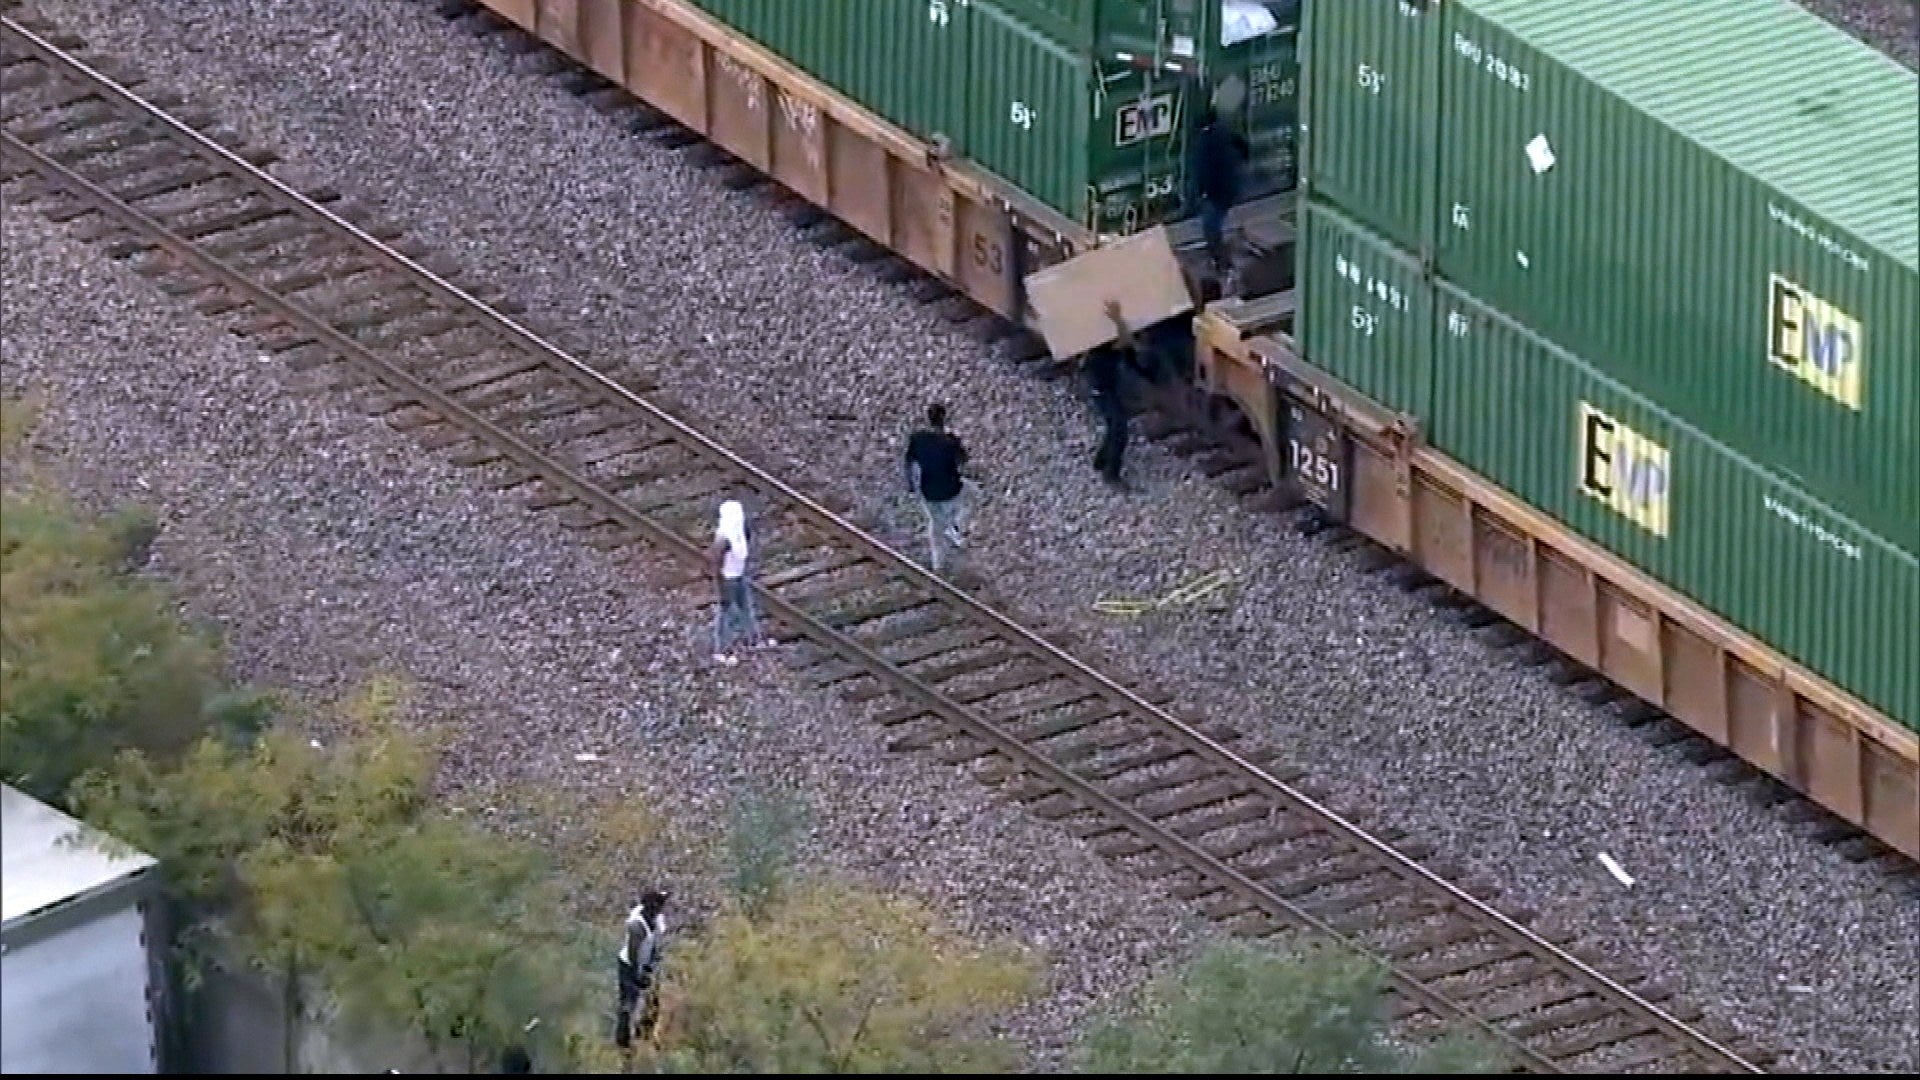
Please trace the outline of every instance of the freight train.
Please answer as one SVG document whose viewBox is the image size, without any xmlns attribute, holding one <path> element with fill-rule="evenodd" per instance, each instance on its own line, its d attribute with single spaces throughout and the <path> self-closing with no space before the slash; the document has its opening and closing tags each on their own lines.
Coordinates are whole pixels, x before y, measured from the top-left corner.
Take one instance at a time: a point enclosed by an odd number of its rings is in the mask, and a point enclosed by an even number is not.
<svg viewBox="0 0 1920 1080">
<path fill-rule="evenodd" d="M 1026 277 L 1156 223 L 1192 241 L 1185 141 L 1205 104 L 1249 137 L 1256 188 L 1230 219 L 1246 258 L 1243 298 L 1211 303 L 1195 320 L 1194 385 L 1259 437 L 1270 479 L 1909 856 L 1920 859 L 1920 93 L 1912 72 L 1784 0 L 865 0 L 482 0 L 484 5 L 1010 322 L 1031 324 Z"/>
</svg>

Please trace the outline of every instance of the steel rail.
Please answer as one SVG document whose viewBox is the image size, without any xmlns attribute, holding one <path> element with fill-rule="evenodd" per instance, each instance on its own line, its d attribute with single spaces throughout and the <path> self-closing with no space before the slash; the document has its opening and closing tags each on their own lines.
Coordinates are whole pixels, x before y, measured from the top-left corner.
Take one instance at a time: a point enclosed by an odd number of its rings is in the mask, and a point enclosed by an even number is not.
<svg viewBox="0 0 1920 1080">
<path fill-rule="evenodd" d="M 868 533 L 394 248 L 337 215 L 9 18 L 0 15 L 0 25 L 51 65 L 65 67 L 295 213 L 344 235 L 435 297 L 454 305 L 574 381 L 643 413 L 698 453 L 745 476 L 749 485 L 845 538 L 894 574 L 1016 643 L 1062 674 L 1092 685 L 1261 793 L 1303 812 L 1387 869 L 1432 891 L 1561 973 L 1597 989 L 1675 1040 L 1745 1072 L 1764 1071 L 1613 979 L 1449 882 L 1212 738 L 924 569 Z M 758 585 L 755 591 L 770 612 L 825 648 L 855 659 L 926 711 L 968 731 L 1154 844 L 1274 916 L 1325 934 L 1383 964 L 1397 989 L 1436 1012 L 1465 1020 L 1538 1069 L 1558 1072 L 1556 1064 L 1433 990 L 1395 964 L 1175 833 L 1152 821 L 860 643 Z M 700 551 L 671 528 L 627 506 L 618 496 L 337 331 L 327 320 L 259 284 L 8 132 L 3 145 L 103 213 L 154 239 L 210 277 L 314 335 L 356 366 L 438 413 L 621 525 L 684 558 L 699 558 Z"/>
</svg>

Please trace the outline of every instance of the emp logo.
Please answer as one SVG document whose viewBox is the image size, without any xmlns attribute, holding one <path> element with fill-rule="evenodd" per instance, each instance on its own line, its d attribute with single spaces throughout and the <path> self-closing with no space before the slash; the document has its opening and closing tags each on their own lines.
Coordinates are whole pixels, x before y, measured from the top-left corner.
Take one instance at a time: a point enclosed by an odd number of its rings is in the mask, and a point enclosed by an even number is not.
<svg viewBox="0 0 1920 1080">
<path fill-rule="evenodd" d="M 1668 450 L 1601 411 L 1581 401 L 1578 413 L 1579 435 L 1579 490 L 1653 534 L 1666 537 L 1670 518 L 1671 471 Z"/>
<path fill-rule="evenodd" d="M 1174 98 L 1172 94 L 1160 94 L 1120 105 L 1116 111 L 1115 146 L 1121 146 L 1171 134 L 1174 128 Z"/>
<path fill-rule="evenodd" d="M 1768 352 L 1772 363 L 1794 374 L 1813 388 L 1856 411 L 1862 407 L 1863 328 L 1860 323 L 1836 306 L 1776 274 L 1770 274 Z"/>
</svg>

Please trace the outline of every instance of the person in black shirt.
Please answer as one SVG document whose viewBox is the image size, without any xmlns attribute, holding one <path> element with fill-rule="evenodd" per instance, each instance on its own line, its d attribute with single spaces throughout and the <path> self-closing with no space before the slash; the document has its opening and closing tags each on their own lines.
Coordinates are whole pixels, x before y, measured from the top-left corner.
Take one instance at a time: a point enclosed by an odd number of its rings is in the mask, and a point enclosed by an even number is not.
<svg viewBox="0 0 1920 1080">
<path fill-rule="evenodd" d="M 1126 326 L 1117 302 L 1108 301 L 1105 311 L 1119 333 L 1116 341 L 1091 349 L 1082 363 L 1092 389 L 1094 403 L 1103 425 L 1103 433 L 1093 463 L 1108 484 L 1120 490 L 1127 490 L 1122 474 L 1123 460 L 1129 436 L 1129 417 L 1122 386 L 1124 364 L 1138 367 L 1138 344 Z"/>
<path fill-rule="evenodd" d="M 928 428 L 913 433 L 908 440 L 905 457 L 906 478 L 909 489 L 919 495 L 927 518 L 931 566 L 937 572 L 942 570 L 945 559 L 944 547 L 949 545 L 956 550 L 963 546 L 958 521 L 963 483 L 960 470 L 968 463 L 967 451 L 959 439 L 946 430 L 946 408 L 940 404 L 932 404 L 927 411 Z"/>
<path fill-rule="evenodd" d="M 1232 267 L 1225 241 L 1225 225 L 1228 213 L 1240 194 L 1242 168 L 1251 157 L 1248 139 L 1232 129 L 1208 104 L 1201 113 L 1201 125 L 1195 134 L 1191 166 L 1200 199 L 1200 214 L 1206 247 L 1224 291 L 1232 293 Z"/>
</svg>

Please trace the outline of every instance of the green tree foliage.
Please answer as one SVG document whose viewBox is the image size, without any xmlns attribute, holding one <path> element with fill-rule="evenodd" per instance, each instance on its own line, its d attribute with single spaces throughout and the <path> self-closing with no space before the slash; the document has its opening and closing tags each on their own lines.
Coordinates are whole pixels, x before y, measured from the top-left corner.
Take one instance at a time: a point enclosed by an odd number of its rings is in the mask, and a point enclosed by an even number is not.
<svg viewBox="0 0 1920 1080">
<path fill-rule="evenodd" d="M 535 851 L 433 809 L 428 797 L 436 760 L 429 748 L 396 727 L 389 688 L 377 686 L 350 715 L 350 737 L 324 749 L 288 732 L 273 732 L 246 746 L 205 738 L 174 767 L 161 767 L 139 752 L 122 754 L 110 771 L 89 775 L 76 788 L 76 805 L 89 820 L 157 858 L 175 891 L 208 915 L 197 929 L 218 935 L 247 962 L 291 982 L 314 977 L 330 991 L 345 1017 L 375 1031 L 402 1026 L 422 1036 L 443 1061 L 463 1055 L 467 1068 L 492 1061 L 514 1043 L 532 1046 L 537 1060 L 559 1062 L 598 1028 L 599 985 L 588 969 L 583 944 L 546 884 L 547 869 Z"/>
<path fill-rule="evenodd" d="M 1449 1040 L 1425 1052 L 1412 1052 L 1385 1038 L 1384 977 L 1379 967 L 1342 950 L 1315 948 L 1292 954 L 1278 954 L 1240 941 L 1209 947 L 1181 970 L 1148 983 L 1137 1008 L 1094 1029 L 1082 1047 L 1086 1070 L 1101 1073 L 1462 1073 L 1488 1071 L 1489 1056 L 1462 1040 Z"/>
<path fill-rule="evenodd" d="M 1015 1063 L 1013 1048 L 988 1036 L 990 1018 L 1029 994 L 1036 978 L 1032 965 L 1007 948 L 975 948 L 941 925 L 927 909 L 910 901 L 828 882 L 804 882 L 765 897 L 754 913 L 736 906 L 711 921 L 698 941 L 675 946 L 665 962 L 659 1067 L 670 1071 L 839 1073 L 1003 1071 Z"/>
<path fill-rule="evenodd" d="M 71 782 L 89 769 L 106 765 L 118 748 L 135 747 L 160 760 L 172 760 L 207 730 L 248 731 L 265 716 L 265 700 L 252 694 L 219 694 L 217 650 L 181 625 L 162 591 L 127 573 L 153 535 L 152 522 L 132 512 L 101 521 L 85 521 L 57 496 L 23 480 L 0 496 L 0 719 L 0 773 L 10 783 L 48 802 L 61 803 Z M 5 447 L 15 453 L 27 427 L 22 404 L 7 402 L 4 415 Z"/>
</svg>

